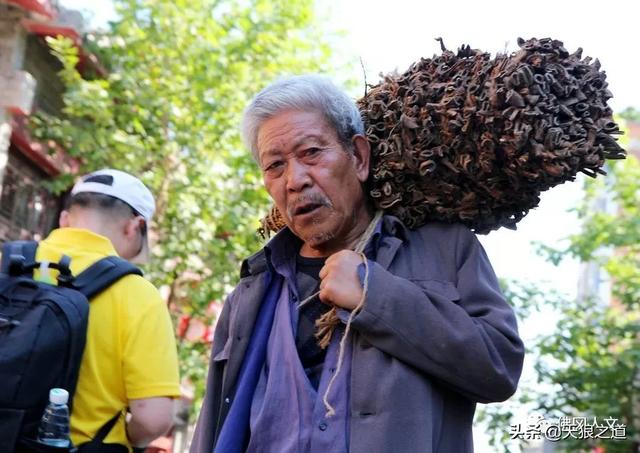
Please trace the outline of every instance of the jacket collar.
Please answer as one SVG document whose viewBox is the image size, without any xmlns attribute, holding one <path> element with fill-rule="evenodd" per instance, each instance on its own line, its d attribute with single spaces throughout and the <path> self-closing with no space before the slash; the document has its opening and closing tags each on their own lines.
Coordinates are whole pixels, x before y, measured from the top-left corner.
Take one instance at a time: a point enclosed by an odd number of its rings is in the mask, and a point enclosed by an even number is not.
<svg viewBox="0 0 640 453">
<path fill-rule="evenodd" d="M 380 227 L 372 239 L 374 242 L 376 262 L 386 270 L 391 264 L 399 248 L 409 237 L 408 230 L 398 218 L 388 215 L 384 215 Z"/>
<path fill-rule="evenodd" d="M 406 227 L 397 217 L 389 215 L 384 215 L 379 225 L 377 225 L 370 243 L 377 257 L 376 261 L 387 269 L 399 247 L 409 236 L 409 231 Z M 268 268 L 274 248 L 286 248 L 299 247 L 300 243 L 300 239 L 292 233 L 288 227 L 284 227 L 260 250 L 242 262 L 240 273 L 241 278 L 258 275 L 266 271 Z"/>
<path fill-rule="evenodd" d="M 284 227 L 272 238 L 268 242 L 263 248 L 253 255 L 244 260 L 241 266 L 241 279 L 253 275 L 257 275 L 266 271 L 271 266 L 277 268 L 283 265 L 286 258 L 296 255 L 302 242 L 288 227 Z"/>
</svg>

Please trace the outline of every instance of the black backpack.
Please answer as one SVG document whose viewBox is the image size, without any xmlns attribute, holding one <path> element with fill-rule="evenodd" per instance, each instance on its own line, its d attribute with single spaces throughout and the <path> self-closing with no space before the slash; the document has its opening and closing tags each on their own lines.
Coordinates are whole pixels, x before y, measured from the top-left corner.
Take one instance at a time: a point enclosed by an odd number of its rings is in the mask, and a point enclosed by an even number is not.
<svg viewBox="0 0 640 453">
<path fill-rule="evenodd" d="M 76 386 L 80 365 L 85 344 L 90 299 L 124 276 L 131 274 L 143 275 L 141 270 L 125 260 L 114 256 L 104 258 L 74 277 L 69 268 L 70 258 L 64 255 L 58 263 L 48 263 L 48 267 L 59 270 L 58 286 L 34 280 L 33 271 L 41 265 L 35 261 L 37 241 L 16 241 L 3 244 L 0 279 L 0 452 L 14 452 L 28 439 L 36 439 L 39 421 L 48 402 L 49 390 L 54 387 L 65 388 L 69 393 L 69 408 L 72 409 L 72 399 Z"/>
</svg>

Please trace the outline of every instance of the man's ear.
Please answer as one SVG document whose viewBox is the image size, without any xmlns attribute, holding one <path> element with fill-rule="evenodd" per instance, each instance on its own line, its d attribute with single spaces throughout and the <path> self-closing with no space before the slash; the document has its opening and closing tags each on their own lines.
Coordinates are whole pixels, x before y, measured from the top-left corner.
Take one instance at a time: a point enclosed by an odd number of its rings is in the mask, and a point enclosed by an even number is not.
<svg viewBox="0 0 640 453">
<path fill-rule="evenodd" d="M 128 219 L 127 220 L 124 225 L 124 233 L 127 238 L 134 238 L 138 236 L 141 223 L 141 219 L 144 219 L 140 216 L 136 216 Z"/>
<path fill-rule="evenodd" d="M 69 218 L 70 214 L 67 210 L 63 210 L 60 214 L 59 219 L 59 225 L 61 228 L 65 228 L 70 226 L 70 222 Z"/>
<path fill-rule="evenodd" d="M 353 136 L 352 140 L 356 172 L 359 180 L 363 183 L 368 179 L 369 174 L 369 170 L 371 150 L 370 144 L 365 136 L 359 134 Z"/>
</svg>

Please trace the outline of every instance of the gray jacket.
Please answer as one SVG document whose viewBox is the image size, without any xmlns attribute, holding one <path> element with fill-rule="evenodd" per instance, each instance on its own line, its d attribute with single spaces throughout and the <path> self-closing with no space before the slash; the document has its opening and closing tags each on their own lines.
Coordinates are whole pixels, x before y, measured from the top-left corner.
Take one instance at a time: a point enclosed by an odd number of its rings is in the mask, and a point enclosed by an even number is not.
<svg viewBox="0 0 640 453">
<path fill-rule="evenodd" d="M 513 312 L 501 294 L 498 283 L 485 252 L 475 236 L 465 226 L 431 223 L 413 231 L 407 229 L 395 217 L 385 216 L 375 263 L 370 268 L 369 289 L 363 310 L 355 317 L 352 325 L 353 345 L 350 399 L 350 451 L 355 453 L 398 452 L 424 452 L 462 453 L 473 451 L 472 424 L 476 404 L 505 400 L 514 393 L 521 371 L 524 353 Z M 266 269 L 265 255 L 262 250 L 242 264 L 240 283 L 228 297 L 216 328 L 205 397 L 191 447 L 191 453 L 211 453 L 234 396 L 234 386 L 265 289 L 263 274 Z"/>
</svg>

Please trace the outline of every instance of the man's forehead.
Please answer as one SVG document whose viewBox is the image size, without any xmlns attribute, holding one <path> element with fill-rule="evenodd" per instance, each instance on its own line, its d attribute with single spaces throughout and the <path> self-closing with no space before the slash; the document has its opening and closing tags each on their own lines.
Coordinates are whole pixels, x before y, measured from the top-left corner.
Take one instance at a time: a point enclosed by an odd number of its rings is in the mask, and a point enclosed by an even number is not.
<svg viewBox="0 0 640 453">
<path fill-rule="evenodd" d="M 320 112 L 313 110 L 297 110 L 293 109 L 279 112 L 264 120 L 257 131 L 258 145 L 262 142 L 267 145 L 271 142 L 279 141 L 280 143 L 290 145 L 297 144 L 297 141 L 315 137 L 317 138 L 328 137 L 336 133 L 329 123 L 324 115 Z"/>
<path fill-rule="evenodd" d="M 285 152 L 288 150 L 293 150 L 302 145 L 309 144 L 314 144 L 323 145 L 329 142 L 328 138 L 323 134 L 311 132 L 305 132 L 298 135 L 291 136 L 283 135 L 278 136 L 271 140 L 265 140 L 262 144 L 258 142 L 258 151 L 261 156 Z"/>
</svg>

